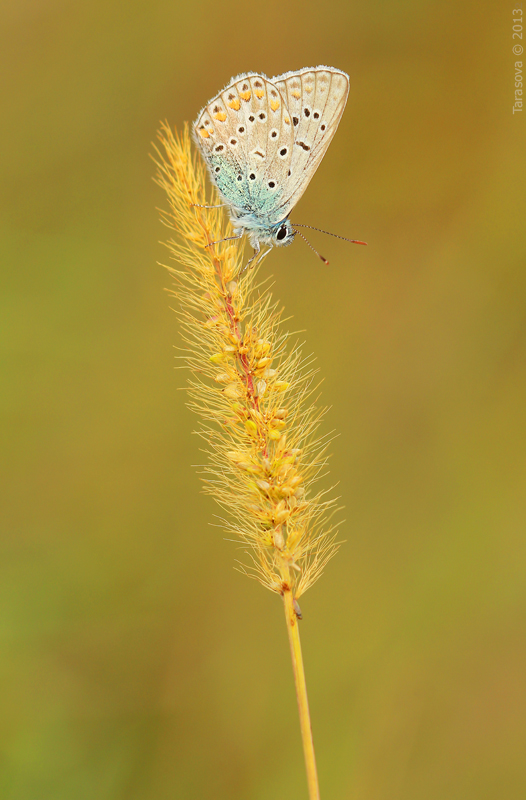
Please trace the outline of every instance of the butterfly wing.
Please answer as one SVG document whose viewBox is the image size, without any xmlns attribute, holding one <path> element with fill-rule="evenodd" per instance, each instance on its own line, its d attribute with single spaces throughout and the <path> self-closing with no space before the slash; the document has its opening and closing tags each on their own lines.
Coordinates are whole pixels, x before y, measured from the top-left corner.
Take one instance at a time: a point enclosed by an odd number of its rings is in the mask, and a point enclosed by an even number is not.
<svg viewBox="0 0 526 800">
<path fill-rule="evenodd" d="M 296 72 L 289 72 L 272 79 L 272 83 L 279 91 L 289 111 L 293 122 L 294 138 L 293 152 L 289 167 L 290 174 L 287 179 L 280 209 L 282 216 L 286 216 L 302 196 L 325 153 L 336 131 L 345 107 L 349 90 L 349 78 L 347 74 L 334 68 L 320 66 L 313 69 L 306 68 Z"/>
<path fill-rule="evenodd" d="M 255 221 L 264 219 L 283 202 L 283 189 L 293 154 L 294 133 L 291 117 L 280 93 L 266 77 L 258 74 L 246 74 L 237 77 L 201 111 L 194 125 L 194 134 L 208 166 L 212 179 L 227 204 L 240 214 L 253 214 Z"/>
</svg>

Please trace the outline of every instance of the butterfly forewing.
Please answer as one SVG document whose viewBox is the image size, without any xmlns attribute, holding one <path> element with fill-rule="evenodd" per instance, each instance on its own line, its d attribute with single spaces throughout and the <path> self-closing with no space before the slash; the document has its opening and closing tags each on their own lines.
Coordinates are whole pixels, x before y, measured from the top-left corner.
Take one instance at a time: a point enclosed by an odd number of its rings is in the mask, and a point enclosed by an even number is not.
<svg viewBox="0 0 526 800">
<path fill-rule="evenodd" d="M 291 173 L 287 180 L 283 195 L 281 211 L 284 215 L 288 214 L 301 197 L 323 157 L 334 135 L 344 110 L 349 90 L 349 78 L 344 72 L 330 68 L 321 67 L 313 70 L 305 69 L 295 73 L 287 73 L 272 79 L 272 83 L 276 86 L 287 105 L 292 119 L 294 134 L 293 153 L 289 168 Z"/>
<path fill-rule="evenodd" d="M 273 209 L 281 205 L 283 189 L 293 151 L 293 139 L 292 122 L 286 106 L 279 92 L 269 80 L 259 74 L 240 75 L 202 111 L 194 127 L 197 138 L 213 179 L 227 203 L 241 212 L 254 212 L 258 214 L 271 214 Z"/>
<path fill-rule="evenodd" d="M 237 180 L 241 170 L 241 153 L 234 152 L 233 146 L 228 144 L 229 140 L 235 135 L 235 127 L 229 116 L 229 111 L 223 102 L 220 94 L 208 106 L 203 109 L 194 125 L 195 137 L 203 154 L 213 181 L 228 205 L 237 208 L 243 207 L 246 203 L 247 184 Z"/>
</svg>

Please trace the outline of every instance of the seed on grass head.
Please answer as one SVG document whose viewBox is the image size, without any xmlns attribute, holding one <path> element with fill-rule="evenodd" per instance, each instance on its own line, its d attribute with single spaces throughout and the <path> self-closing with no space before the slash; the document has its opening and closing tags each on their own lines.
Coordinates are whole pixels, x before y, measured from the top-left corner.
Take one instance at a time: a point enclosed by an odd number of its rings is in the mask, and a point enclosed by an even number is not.
<svg viewBox="0 0 526 800">
<path fill-rule="evenodd" d="M 228 451 L 226 454 L 227 458 L 235 463 L 239 463 L 244 461 L 246 458 L 246 454 L 239 451 Z"/>
<path fill-rule="evenodd" d="M 245 428 L 250 436 L 254 437 L 254 438 L 258 436 L 258 428 L 255 422 L 251 420 L 247 420 L 245 423 Z"/>
<path fill-rule="evenodd" d="M 285 381 L 281 380 L 282 381 L 276 381 L 273 386 L 274 390 L 279 392 L 283 392 L 287 390 L 290 386 L 290 382 Z"/>
<path fill-rule="evenodd" d="M 263 369 L 268 366 L 271 362 L 272 358 L 268 357 L 264 357 L 259 360 L 256 365 L 256 369 Z"/>
<path fill-rule="evenodd" d="M 276 449 L 276 453 L 282 452 L 285 449 L 286 445 L 286 435 L 287 434 L 283 433 L 280 438 Z"/>
<path fill-rule="evenodd" d="M 285 460 L 280 467 L 278 473 L 279 478 L 283 481 L 295 470 L 290 463 Z M 281 434 L 280 437 L 281 440 Z"/>
<path fill-rule="evenodd" d="M 285 543 L 281 528 L 276 528 L 273 533 L 273 540 L 274 546 L 281 550 L 284 546 Z"/>
<path fill-rule="evenodd" d="M 261 470 L 259 466 L 256 464 L 250 464 L 250 463 L 243 467 L 248 472 L 254 475 L 258 475 L 261 474 Z"/>
<path fill-rule="evenodd" d="M 215 376 L 214 380 L 219 383 L 225 383 L 231 380 L 231 376 L 227 373 L 225 372 L 221 372 L 223 373 L 219 373 Z"/>
<path fill-rule="evenodd" d="M 267 353 L 271 347 L 271 343 L 262 339 L 259 339 L 255 347 L 255 356 L 260 357 Z"/>
<path fill-rule="evenodd" d="M 274 414 L 275 419 L 283 420 L 287 417 L 288 413 L 288 409 L 284 408 L 279 408 Z"/>
<path fill-rule="evenodd" d="M 260 490 L 266 493 L 270 490 L 271 487 L 269 482 L 262 480 L 258 480 L 257 479 L 256 484 Z"/>
<path fill-rule="evenodd" d="M 239 399 L 242 395 L 242 390 L 238 383 L 233 383 L 226 386 L 223 390 L 224 395 L 232 399 Z"/>
<path fill-rule="evenodd" d="M 256 383 L 256 389 L 255 396 L 259 397 L 263 396 L 265 392 L 267 387 L 267 383 L 263 380 L 258 380 Z"/>
<path fill-rule="evenodd" d="M 267 510 L 263 511 L 259 514 L 259 518 L 262 526 L 267 529 L 274 527 L 274 521 L 271 513 Z"/>
<path fill-rule="evenodd" d="M 269 424 L 272 428 L 280 430 L 284 428 L 286 425 L 285 421 L 281 419 L 279 419 L 273 418 L 275 419 L 271 419 Z"/>
<path fill-rule="evenodd" d="M 263 543 L 265 546 L 270 547 L 274 546 L 274 541 L 273 534 L 269 532 L 264 534 L 263 533 L 262 539 Z"/>
<path fill-rule="evenodd" d="M 299 543 L 303 535 L 304 530 L 300 528 L 288 533 L 287 539 L 287 547 L 292 553 L 293 548 Z"/>
<path fill-rule="evenodd" d="M 289 482 L 292 487 L 295 488 L 300 485 L 303 481 L 303 477 L 300 475 L 296 474 L 293 478 L 291 478 Z"/>
<path fill-rule="evenodd" d="M 277 370 L 273 369 L 266 369 L 263 373 L 263 377 L 264 377 L 269 380 L 274 378 L 277 374 Z"/>
</svg>

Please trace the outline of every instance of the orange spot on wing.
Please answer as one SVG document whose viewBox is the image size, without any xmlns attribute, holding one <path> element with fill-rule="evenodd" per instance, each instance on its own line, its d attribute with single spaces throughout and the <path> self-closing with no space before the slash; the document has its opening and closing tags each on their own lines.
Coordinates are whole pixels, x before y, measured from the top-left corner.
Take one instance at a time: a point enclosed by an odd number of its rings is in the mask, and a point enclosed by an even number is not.
<svg viewBox="0 0 526 800">
<path fill-rule="evenodd" d="M 255 92 L 257 98 L 260 99 L 264 97 L 264 91 L 260 89 L 256 89 Z"/>
<path fill-rule="evenodd" d="M 297 90 L 293 90 L 292 92 L 291 90 L 291 94 L 294 98 L 298 99 L 301 97 L 301 93 Z"/>
<path fill-rule="evenodd" d="M 214 113 L 214 118 L 219 121 L 221 122 L 225 121 L 227 117 L 225 112 L 221 111 L 215 114 Z"/>
<path fill-rule="evenodd" d="M 305 86 L 305 90 L 307 93 L 311 93 L 313 88 L 313 86 L 311 85 L 307 85 Z"/>
<path fill-rule="evenodd" d="M 209 138 L 210 134 L 209 133 L 205 128 L 201 128 L 200 130 L 199 128 L 199 134 L 204 138 Z"/>
<path fill-rule="evenodd" d="M 244 92 L 240 92 L 240 97 L 246 102 L 248 102 L 250 100 L 251 96 L 251 92 L 250 91 L 246 91 Z"/>
<path fill-rule="evenodd" d="M 236 111 L 238 111 L 241 105 L 239 99 L 236 98 L 229 103 L 228 102 L 229 107 Z"/>
<path fill-rule="evenodd" d="M 276 111 L 278 110 L 280 106 L 280 102 L 277 100 L 271 100 L 270 104 L 272 111 Z"/>
<path fill-rule="evenodd" d="M 286 117 L 284 119 L 285 124 L 290 125 L 290 118 Z"/>
</svg>

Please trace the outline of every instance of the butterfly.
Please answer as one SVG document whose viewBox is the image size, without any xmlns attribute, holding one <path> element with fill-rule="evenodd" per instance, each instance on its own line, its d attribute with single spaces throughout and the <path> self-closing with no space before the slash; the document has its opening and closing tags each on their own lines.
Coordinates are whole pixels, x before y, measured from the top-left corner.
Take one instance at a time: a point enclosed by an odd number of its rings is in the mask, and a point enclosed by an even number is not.
<svg viewBox="0 0 526 800">
<path fill-rule="evenodd" d="M 242 74 L 232 79 L 230 84 L 201 110 L 193 127 L 194 137 L 203 155 L 212 180 L 229 211 L 236 239 L 247 234 L 254 249 L 252 260 L 259 255 L 262 246 L 288 246 L 299 232 L 292 223 L 289 218 L 291 211 L 303 194 L 321 161 L 336 131 L 345 107 L 349 90 L 348 74 L 331 67 L 319 66 L 285 74 L 269 79 L 262 74 L 252 73 Z"/>
</svg>

